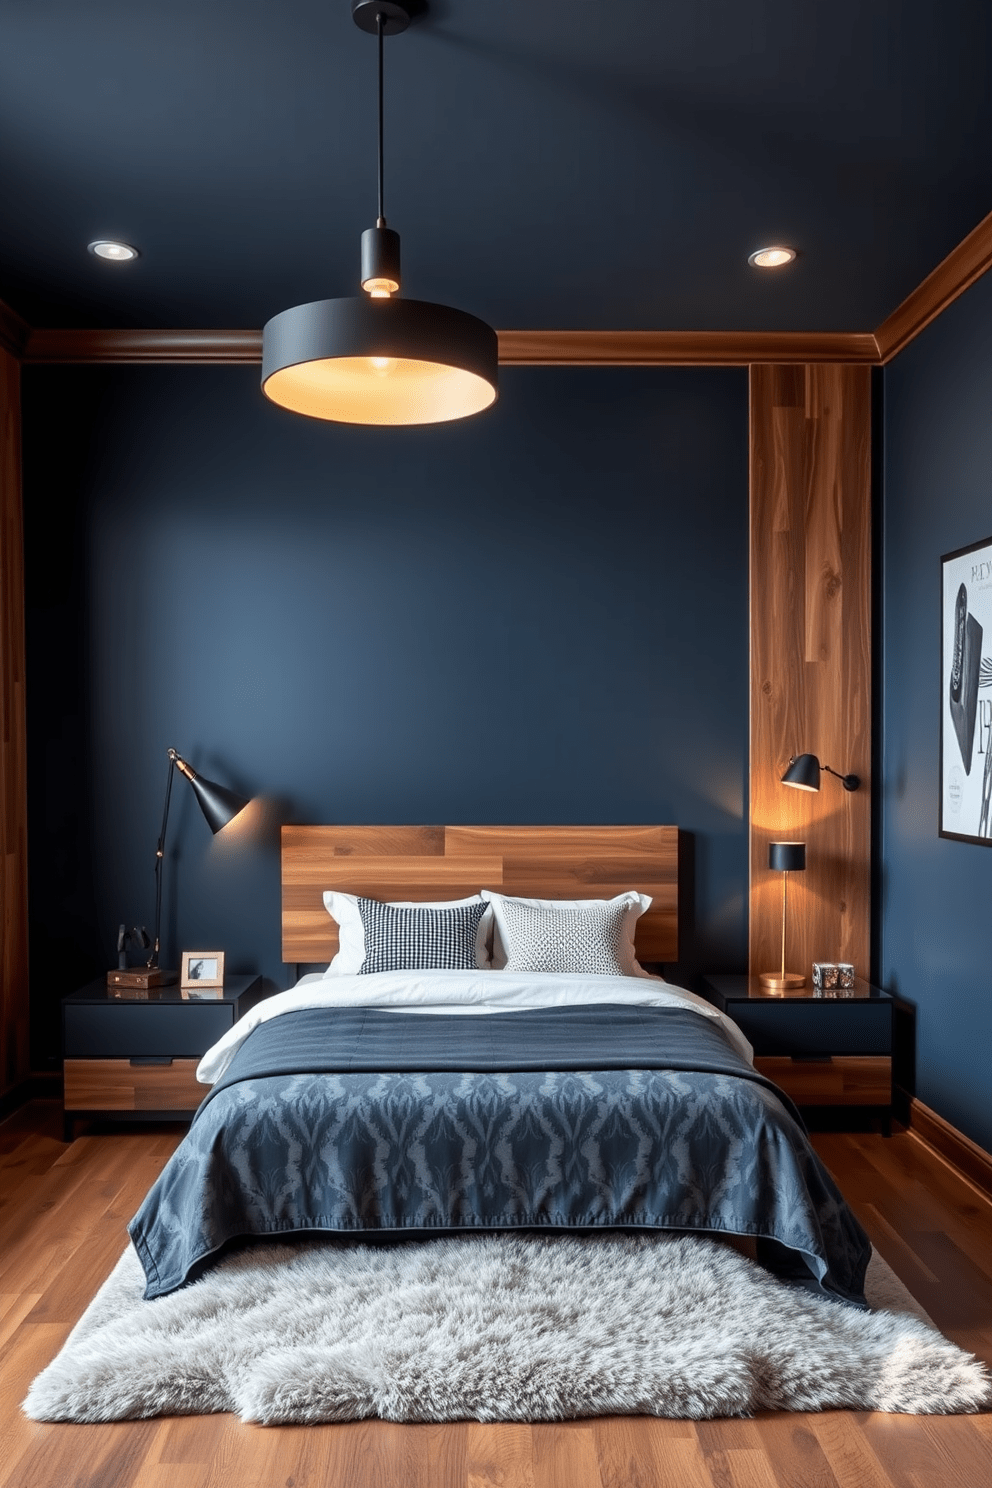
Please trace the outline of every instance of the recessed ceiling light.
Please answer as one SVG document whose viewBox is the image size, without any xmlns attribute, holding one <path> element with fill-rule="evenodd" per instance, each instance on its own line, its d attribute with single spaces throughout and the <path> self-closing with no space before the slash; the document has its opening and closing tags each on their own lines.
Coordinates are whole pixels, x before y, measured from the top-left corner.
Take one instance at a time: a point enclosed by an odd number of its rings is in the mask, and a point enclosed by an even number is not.
<svg viewBox="0 0 992 1488">
<path fill-rule="evenodd" d="M 138 250 L 132 246 L 116 240 L 97 240 L 88 244 L 88 251 L 99 258 L 111 261 L 122 262 L 136 259 L 139 255 Z"/>
<path fill-rule="evenodd" d="M 775 268 L 783 266 L 795 260 L 797 256 L 795 249 L 781 245 L 775 245 L 758 250 L 749 255 L 748 261 L 750 265 L 762 268 Z"/>
</svg>

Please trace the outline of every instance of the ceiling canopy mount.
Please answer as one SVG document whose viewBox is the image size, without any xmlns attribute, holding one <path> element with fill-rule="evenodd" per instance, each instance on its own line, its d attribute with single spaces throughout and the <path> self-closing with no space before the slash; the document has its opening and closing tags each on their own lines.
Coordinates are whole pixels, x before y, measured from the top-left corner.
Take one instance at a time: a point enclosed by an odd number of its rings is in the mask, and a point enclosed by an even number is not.
<svg viewBox="0 0 992 1488">
<path fill-rule="evenodd" d="M 380 15 L 382 19 L 382 29 L 384 37 L 399 34 L 406 30 L 412 18 L 426 8 L 424 4 L 416 4 L 414 0 L 404 4 L 398 3 L 394 0 L 352 0 L 352 17 L 355 23 L 361 30 L 374 35 L 378 33 Z"/>
</svg>

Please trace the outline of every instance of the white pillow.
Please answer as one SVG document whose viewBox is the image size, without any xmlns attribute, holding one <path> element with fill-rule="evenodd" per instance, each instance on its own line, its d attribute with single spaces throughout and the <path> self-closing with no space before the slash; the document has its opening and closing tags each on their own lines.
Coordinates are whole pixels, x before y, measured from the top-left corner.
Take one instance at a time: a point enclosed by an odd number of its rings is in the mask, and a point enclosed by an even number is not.
<svg viewBox="0 0 992 1488">
<path fill-rule="evenodd" d="M 652 904 L 652 897 L 630 890 L 611 899 L 553 900 L 507 896 L 483 889 L 480 896 L 492 906 L 495 922 L 491 964 L 494 969 L 517 969 L 513 964 L 513 931 L 503 910 L 504 903 L 534 911 L 547 911 L 545 930 L 551 936 L 559 926 L 564 929 L 575 924 L 574 919 L 562 921 L 561 912 L 591 912 L 589 929 L 593 938 L 598 938 L 604 919 L 602 911 L 611 906 L 627 906 L 618 943 L 602 953 L 611 957 L 615 954 L 619 975 L 652 978 L 637 962 L 634 947 L 634 928 L 637 920 Z M 563 946 L 563 965 L 575 966 L 574 952 Z M 539 920 L 529 916 L 531 926 L 537 925 Z M 591 959 L 600 964 L 598 955 L 594 952 Z"/>
<path fill-rule="evenodd" d="M 358 907 L 359 896 L 337 891 L 324 891 L 323 896 L 324 907 L 339 926 L 339 950 L 325 972 L 325 976 L 352 975 L 358 973 L 365 959 L 365 943 L 363 923 Z M 476 966 L 480 969 L 491 969 L 490 945 L 494 918 L 491 905 L 481 918 L 476 936 Z M 483 896 L 479 894 L 451 901 L 389 901 L 390 907 L 401 909 L 441 909 L 458 908 L 483 902 Z"/>
</svg>

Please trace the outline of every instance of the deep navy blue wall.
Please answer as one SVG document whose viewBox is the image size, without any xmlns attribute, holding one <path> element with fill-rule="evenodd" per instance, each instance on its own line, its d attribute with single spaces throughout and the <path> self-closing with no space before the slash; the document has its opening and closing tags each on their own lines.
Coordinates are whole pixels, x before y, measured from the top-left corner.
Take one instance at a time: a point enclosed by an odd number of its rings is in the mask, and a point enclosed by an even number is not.
<svg viewBox="0 0 992 1488">
<path fill-rule="evenodd" d="M 57 995 L 110 964 L 117 922 L 152 922 L 152 859 L 171 743 L 209 778 L 273 800 L 272 817 L 315 822 L 676 822 L 688 832 L 690 918 L 679 971 L 746 965 L 746 791 L 748 704 L 746 373 L 732 370 L 504 370 L 498 409 L 466 425 L 381 433 L 309 423 L 265 404 L 253 369 L 29 369 L 24 378 L 28 589 L 32 979 L 38 1061 L 58 1057 Z M 167 864 L 164 963 L 188 947 L 225 947 L 230 969 L 257 969 L 286 986 L 280 953 L 278 855 L 265 839 L 221 851 L 183 781 L 176 779 Z"/>
<path fill-rule="evenodd" d="M 992 1149 L 992 1084 L 989 1055 L 992 1044 L 992 966 L 992 849 L 938 838 L 938 771 L 940 704 L 940 555 L 992 535 L 992 276 L 986 276 L 928 328 L 885 372 L 883 752 L 881 972 L 884 984 L 916 1004 L 917 1013 L 917 1095 L 987 1149 Z"/>
</svg>

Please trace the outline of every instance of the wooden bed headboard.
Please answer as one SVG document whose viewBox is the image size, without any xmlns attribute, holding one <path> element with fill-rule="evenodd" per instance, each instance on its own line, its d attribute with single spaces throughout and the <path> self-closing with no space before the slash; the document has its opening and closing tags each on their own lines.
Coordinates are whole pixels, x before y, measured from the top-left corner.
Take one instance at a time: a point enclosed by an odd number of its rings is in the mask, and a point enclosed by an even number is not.
<svg viewBox="0 0 992 1488">
<path fill-rule="evenodd" d="M 631 888 L 653 896 L 653 906 L 637 922 L 635 948 L 641 962 L 674 962 L 678 955 L 678 827 L 666 826 L 435 826 L 283 826 L 282 831 L 282 956 L 285 963 L 327 963 L 338 950 L 338 927 L 323 907 L 322 892 L 334 889 L 384 900 L 438 900 L 465 897 L 484 887 L 512 895 L 553 899 L 608 898 Z"/>
</svg>

